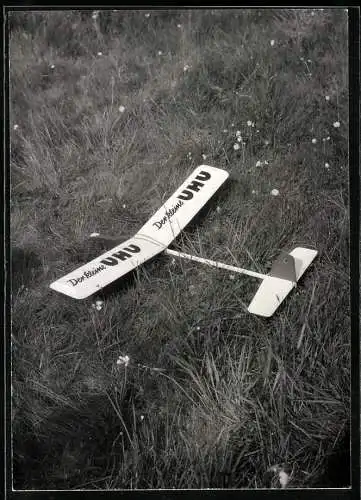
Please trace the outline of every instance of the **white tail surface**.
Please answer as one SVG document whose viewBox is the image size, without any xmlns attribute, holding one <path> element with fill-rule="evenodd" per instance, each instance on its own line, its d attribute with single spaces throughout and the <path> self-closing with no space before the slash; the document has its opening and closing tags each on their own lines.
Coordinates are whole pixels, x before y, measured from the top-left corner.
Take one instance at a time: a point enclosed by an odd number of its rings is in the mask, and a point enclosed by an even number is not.
<svg viewBox="0 0 361 500">
<path fill-rule="evenodd" d="M 136 235 L 93 260 L 54 282 L 50 285 L 52 289 L 76 299 L 83 299 L 93 294 L 114 281 L 118 279 L 153 257 L 165 250 L 169 245 L 221 186 L 229 176 L 227 172 L 221 169 L 201 164 L 193 173 L 157 212 L 151 218 L 140 230 Z"/>
<path fill-rule="evenodd" d="M 296 282 L 274 276 L 267 276 L 262 282 L 248 308 L 250 313 L 265 317 L 271 317 L 290 292 L 296 285 Z M 298 281 L 315 258 L 318 252 L 315 250 L 299 247 L 297 247 L 289 253 L 294 259 L 296 280 Z"/>
</svg>

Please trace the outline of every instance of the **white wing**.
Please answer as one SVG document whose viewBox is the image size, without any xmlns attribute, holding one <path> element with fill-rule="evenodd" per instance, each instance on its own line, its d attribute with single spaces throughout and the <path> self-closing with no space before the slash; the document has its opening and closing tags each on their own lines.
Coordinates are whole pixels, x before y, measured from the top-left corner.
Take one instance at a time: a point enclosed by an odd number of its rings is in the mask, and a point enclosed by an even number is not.
<svg viewBox="0 0 361 500">
<path fill-rule="evenodd" d="M 214 194 L 230 175 L 226 171 L 201 164 L 193 173 L 157 212 L 151 218 L 134 237 L 108 251 L 90 262 L 52 283 L 50 287 L 57 291 L 77 299 L 83 299 L 93 294 L 112 282 L 126 274 L 153 257 L 165 250 L 168 246 Z"/>
</svg>

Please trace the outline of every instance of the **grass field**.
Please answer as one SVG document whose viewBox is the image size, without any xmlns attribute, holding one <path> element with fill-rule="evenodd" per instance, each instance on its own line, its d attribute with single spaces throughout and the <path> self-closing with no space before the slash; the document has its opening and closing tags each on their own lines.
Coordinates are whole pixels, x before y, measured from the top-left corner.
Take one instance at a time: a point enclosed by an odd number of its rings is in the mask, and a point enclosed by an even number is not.
<svg viewBox="0 0 361 500">
<path fill-rule="evenodd" d="M 9 16 L 10 48 L 11 221 L 12 269 L 12 380 L 13 480 L 15 489 L 216 488 L 305 488 L 331 485 L 326 471 L 331 455 L 340 449 L 348 453 L 350 354 L 348 166 L 348 78 L 347 13 L 344 8 L 311 10 L 258 9 L 11 12 Z M 298 245 L 315 247 L 320 254 L 292 294 L 269 321 L 249 314 L 247 308 L 260 283 L 255 279 L 161 256 L 140 268 L 127 281 L 101 296 L 102 306 L 94 308 L 94 299 L 76 301 L 50 290 L 48 284 L 96 256 L 106 244 L 88 238 L 93 231 L 123 240 L 135 233 L 190 174 L 201 163 L 226 169 L 232 177 L 196 222 L 183 232 L 172 247 L 201 256 L 266 273 L 279 252 Z M 118 356 L 130 359 L 117 365 Z"/>
</svg>

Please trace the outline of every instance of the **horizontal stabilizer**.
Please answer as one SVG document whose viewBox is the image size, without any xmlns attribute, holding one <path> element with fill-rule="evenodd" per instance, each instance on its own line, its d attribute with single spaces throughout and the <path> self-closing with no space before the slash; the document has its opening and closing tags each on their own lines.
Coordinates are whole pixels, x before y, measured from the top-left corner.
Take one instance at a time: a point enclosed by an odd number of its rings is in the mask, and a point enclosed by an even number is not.
<svg viewBox="0 0 361 500">
<path fill-rule="evenodd" d="M 283 255 L 275 261 L 270 273 L 262 282 L 248 308 L 249 312 L 260 316 L 267 317 L 271 317 L 296 284 L 317 255 L 317 251 L 301 247 L 297 247 L 288 254 Z"/>
<path fill-rule="evenodd" d="M 126 274 L 163 251 L 169 245 L 221 186 L 229 176 L 226 171 L 205 165 L 200 165 L 193 173 L 145 225 L 141 229 L 135 236 L 120 244 L 93 260 L 54 282 L 49 286 L 54 290 L 77 299 L 83 299 L 93 294 Z"/>
</svg>

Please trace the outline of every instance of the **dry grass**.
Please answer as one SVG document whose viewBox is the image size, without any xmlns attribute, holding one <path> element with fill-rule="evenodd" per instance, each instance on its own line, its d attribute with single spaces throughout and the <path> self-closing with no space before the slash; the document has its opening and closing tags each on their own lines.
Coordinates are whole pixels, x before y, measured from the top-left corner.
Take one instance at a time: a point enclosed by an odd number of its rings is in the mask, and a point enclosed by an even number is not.
<svg viewBox="0 0 361 500">
<path fill-rule="evenodd" d="M 339 447 L 349 421 L 350 347 L 349 294 L 347 18 L 343 9 L 170 10 L 166 11 L 101 11 L 93 20 L 91 11 L 10 12 L 11 170 L 11 216 L 12 258 L 14 487 L 18 489 L 200 488 L 281 487 L 274 466 L 289 471 L 292 487 L 326 486 L 322 474 L 330 454 Z M 159 256 L 105 296 L 102 311 L 92 309 L 92 300 L 73 301 L 48 289 L 52 281 L 98 254 L 101 249 L 86 241 L 93 230 L 123 239 L 136 232 L 196 166 L 204 162 L 228 170 L 232 179 L 192 226 L 177 239 L 174 246 L 196 254 L 267 273 L 278 251 L 300 245 L 317 247 L 320 256 L 275 316 L 268 321 L 248 314 L 246 308 L 258 286 L 249 276 L 230 279 L 229 273 Z M 246 142 L 237 152 L 233 147 L 238 129 Z M 129 355 L 128 367 L 115 364 L 119 355 Z M 280 196 L 269 194 L 276 187 Z"/>
</svg>

